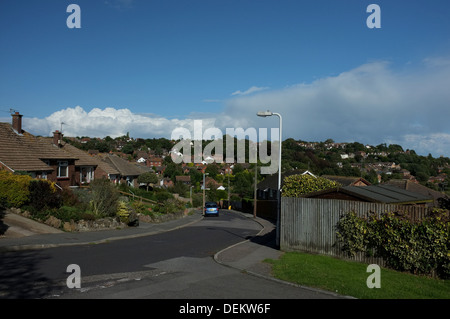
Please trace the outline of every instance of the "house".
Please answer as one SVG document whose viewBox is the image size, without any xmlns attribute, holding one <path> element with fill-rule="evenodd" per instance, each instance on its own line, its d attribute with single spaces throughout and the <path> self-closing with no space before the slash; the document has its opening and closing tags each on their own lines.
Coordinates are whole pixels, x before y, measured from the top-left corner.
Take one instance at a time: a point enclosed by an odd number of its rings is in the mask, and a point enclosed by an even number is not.
<svg viewBox="0 0 450 319">
<path fill-rule="evenodd" d="M 158 166 L 160 167 L 155 167 L 155 173 L 158 175 L 163 175 L 166 168 L 166 166 Z"/>
<path fill-rule="evenodd" d="M 99 153 L 90 151 L 86 152 L 68 143 L 66 143 L 62 140 L 63 134 L 57 130 L 52 134 L 54 134 L 53 138 L 39 138 L 42 140 L 53 145 L 57 145 L 62 150 L 76 157 L 75 164 L 75 185 L 71 186 L 80 186 L 88 184 L 96 178 L 106 178 L 116 184 L 120 182 L 121 175 L 119 171 L 111 165 L 101 160 Z"/>
<path fill-rule="evenodd" d="M 439 207 L 439 198 L 445 198 L 447 194 L 436 191 L 425 186 L 410 180 L 400 179 L 393 179 L 383 183 L 387 185 L 392 185 L 400 188 L 404 190 L 413 192 L 421 194 L 430 197 L 434 200 L 426 205 L 428 206 Z"/>
<path fill-rule="evenodd" d="M 89 184 L 94 178 L 95 172 L 98 166 L 97 161 L 91 156 L 87 153 L 67 143 L 64 143 L 62 139 L 63 134 L 57 130 L 52 134 L 54 134 L 53 138 L 40 138 L 50 144 L 55 145 L 67 153 L 77 158 L 75 161 L 75 183 L 77 187 L 84 184 Z"/>
<path fill-rule="evenodd" d="M 139 159 L 142 158 L 145 160 L 147 160 L 149 156 L 148 152 L 144 151 L 135 151 L 135 157 Z"/>
<path fill-rule="evenodd" d="M 120 178 L 119 183 L 126 183 L 132 187 L 139 187 L 137 180 L 138 176 L 148 171 L 152 171 L 150 168 L 136 164 L 130 162 L 118 156 L 110 154 L 107 154 L 103 159 L 103 161 L 113 167 L 119 174 Z"/>
<path fill-rule="evenodd" d="M 163 166 L 163 159 L 160 157 L 151 157 L 147 159 L 147 166 L 150 167 L 159 167 Z"/>
<path fill-rule="evenodd" d="M 343 176 L 325 175 L 320 176 L 329 180 L 334 181 L 338 183 L 343 186 L 367 186 L 371 185 L 371 183 L 361 177 L 353 177 Z"/>
<path fill-rule="evenodd" d="M 221 168 L 221 174 L 224 175 L 228 175 L 233 173 L 233 167 L 235 166 L 231 165 L 226 165 Z"/>
<path fill-rule="evenodd" d="M 175 181 L 178 183 L 179 182 L 189 186 L 190 184 L 191 186 L 191 176 L 187 176 L 181 175 L 183 176 L 177 176 L 175 177 Z"/>
<path fill-rule="evenodd" d="M 265 179 L 257 184 L 257 198 L 262 200 L 273 199 L 277 199 L 278 181 L 278 173 L 266 177 Z M 307 174 L 316 177 L 314 174 L 307 170 L 290 170 L 292 171 L 285 172 L 281 174 L 281 188 L 283 187 L 284 179 L 289 176 L 294 175 L 303 175 Z"/>
<path fill-rule="evenodd" d="M 327 189 L 303 195 L 302 197 L 307 198 L 336 199 L 378 203 L 393 204 L 414 205 L 425 206 L 429 203 L 433 202 L 432 196 L 424 195 L 419 193 L 408 191 L 392 185 L 370 185 L 363 187 L 347 186 Z"/>
<path fill-rule="evenodd" d="M 16 112 L 12 116 L 12 124 L 6 123 L 0 123 L 0 169 L 5 169 L 11 172 L 24 172 L 29 174 L 34 178 L 46 179 L 52 181 L 61 188 L 65 187 L 74 186 L 79 182 L 75 168 L 75 163 L 78 159 L 78 157 L 62 150 L 58 145 L 58 139 L 53 143 L 49 143 L 38 138 L 27 132 L 22 129 L 22 115 Z"/>
<path fill-rule="evenodd" d="M 217 189 L 220 185 L 217 181 L 212 178 L 213 177 L 206 176 L 205 180 L 206 188 L 206 189 L 210 188 Z M 203 182 L 203 181 L 200 182 L 201 188 L 202 189 L 204 189 Z"/>
<path fill-rule="evenodd" d="M 168 178 L 165 177 L 160 180 L 160 186 L 165 188 L 169 188 L 174 186 L 174 185 L 173 181 L 169 178 Z"/>
</svg>

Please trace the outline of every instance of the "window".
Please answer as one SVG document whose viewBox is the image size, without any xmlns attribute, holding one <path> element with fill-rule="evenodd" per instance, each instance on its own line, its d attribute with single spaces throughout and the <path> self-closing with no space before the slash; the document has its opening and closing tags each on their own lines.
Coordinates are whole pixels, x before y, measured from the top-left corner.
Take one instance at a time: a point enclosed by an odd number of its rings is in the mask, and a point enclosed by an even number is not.
<svg viewBox="0 0 450 319">
<path fill-rule="evenodd" d="M 66 161 L 59 161 L 58 164 L 58 178 L 67 178 L 69 176 L 68 171 L 68 162 Z"/>
<path fill-rule="evenodd" d="M 80 170 L 80 181 L 82 184 L 86 183 L 90 183 L 94 178 L 94 168 L 92 167 L 82 167 Z"/>
</svg>

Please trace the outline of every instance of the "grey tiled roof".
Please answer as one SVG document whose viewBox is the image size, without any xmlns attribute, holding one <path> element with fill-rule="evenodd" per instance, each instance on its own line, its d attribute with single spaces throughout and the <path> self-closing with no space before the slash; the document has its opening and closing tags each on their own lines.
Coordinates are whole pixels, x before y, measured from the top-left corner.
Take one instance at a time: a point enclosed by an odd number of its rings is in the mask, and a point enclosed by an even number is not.
<svg viewBox="0 0 450 319">
<path fill-rule="evenodd" d="M 2 164 L 15 171 L 52 171 L 52 168 L 47 165 L 44 160 L 56 159 L 67 160 L 73 160 L 78 158 L 60 149 L 56 146 L 50 144 L 24 131 L 21 135 L 15 132 L 10 123 L 0 123 L 0 161 Z"/>
</svg>

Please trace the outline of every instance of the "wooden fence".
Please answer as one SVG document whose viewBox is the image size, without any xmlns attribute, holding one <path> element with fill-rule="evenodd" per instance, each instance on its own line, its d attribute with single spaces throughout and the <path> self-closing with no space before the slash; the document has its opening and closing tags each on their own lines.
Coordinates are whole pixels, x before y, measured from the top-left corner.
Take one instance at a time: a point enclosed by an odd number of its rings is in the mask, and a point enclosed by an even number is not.
<svg viewBox="0 0 450 319">
<path fill-rule="evenodd" d="M 291 198 L 283 197 L 281 202 L 280 235 L 280 249 L 286 251 L 301 251 L 328 255 L 340 258 L 349 259 L 342 251 L 337 240 L 336 227 L 341 215 L 350 211 L 354 211 L 360 216 L 367 216 L 372 212 L 380 215 L 387 212 L 401 211 L 408 214 L 414 219 L 419 219 L 425 216 L 428 211 L 427 207 L 397 205 L 329 199 L 297 198 Z M 385 263 L 377 258 L 367 257 L 362 254 L 358 255 L 350 259 L 367 263 L 375 263 L 381 266 Z"/>
</svg>

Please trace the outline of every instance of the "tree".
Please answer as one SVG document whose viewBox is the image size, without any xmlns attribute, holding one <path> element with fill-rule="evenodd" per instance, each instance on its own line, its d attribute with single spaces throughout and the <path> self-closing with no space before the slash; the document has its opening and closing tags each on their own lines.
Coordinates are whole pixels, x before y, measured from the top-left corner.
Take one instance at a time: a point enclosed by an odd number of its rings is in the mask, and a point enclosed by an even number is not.
<svg viewBox="0 0 450 319">
<path fill-rule="evenodd" d="M 252 184 L 253 186 L 254 175 L 251 173 L 247 171 L 243 171 L 236 174 L 235 174 L 233 182 L 233 190 L 234 192 L 239 194 L 243 198 L 251 198 L 251 197 L 253 193 L 253 189 Z"/>
<path fill-rule="evenodd" d="M 152 172 L 147 172 L 138 176 L 137 182 L 146 184 L 147 192 L 148 190 L 149 184 L 155 184 L 158 182 L 158 178 L 156 174 Z"/>
<path fill-rule="evenodd" d="M 133 154 L 134 150 L 133 146 L 129 143 L 125 145 L 124 145 L 122 149 L 122 152 L 126 154 Z"/>
<path fill-rule="evenodd" d="M 214 179 L 216 178 L 216 174 L 217 175 L 220 173 L 218 165 L 215 163 L 207 165 L 205 172 L 207 173 Z"/>
<path fill-rule="evenodd" d="M 181 166 L 176 164 L 172 162 L 168 163 L 164 172 L 164 177 L 168 177 L 173 181 L 175 182 L 175 177 L 179 175 L 183 175 L 183 172 Z"/>
</svg>

